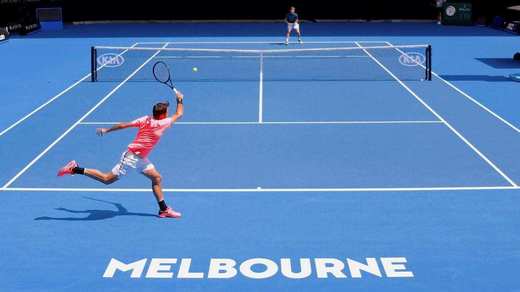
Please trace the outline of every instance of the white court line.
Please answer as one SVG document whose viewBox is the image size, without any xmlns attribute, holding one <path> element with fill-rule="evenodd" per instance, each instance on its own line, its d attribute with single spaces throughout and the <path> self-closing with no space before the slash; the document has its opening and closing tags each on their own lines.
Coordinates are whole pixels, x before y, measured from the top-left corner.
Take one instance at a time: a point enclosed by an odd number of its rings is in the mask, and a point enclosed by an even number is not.
<svg viewBox="0 0 520 292">
<path fill-rule="evenodd" d="M 404 88 L 422 104 L 433 114 L 440 120 L 457 136 L 467 145 L 479 156 L 486 162 L 499 174 L 514 187 L 519 186 L 496 165 L 468 140 L 457 130 L 439 114 L 432 108 L 421 98 L 411 89 L 392 72 L 378 60 L 367 50 L 363 49 L 367 55 L 368 55 L 383 69 L 390 75 Z M 356 41 L 356 45 L 361 46 Z"/>
<path fill-rule="evenodd" d="M 86 113 L 70 127 L 61 135 L 48 146 L 19 172 L 4 185 L 1 189 L 4 189 L 8 187 L 17 179 L 23 174 L 42 157 L 51 149 L 58 143 L 69 133 L 94 111 L 109 98 L 130 79 L 136 74 L 161 51 L 157 51 L 127 77 L 106 95 L 95 105 Z M 164 47 L 168 45 L 166 44 Z"/>
<path fill-rule="evenodd" d="M 263 55 L 261 52 L 259 63 L 260 61 L 259 68 L 259 106 L 258 119 L 258 123 L 263 123 Z"/>
<path fill-rule="evenodd" d="M 520 190 L 519 186 L 468 186 L 466 187 L 400 187 L 378 188 L 166 188 L 162 190 L 165 192 L 188 193 L 224 193 L 257 192 L 425 192 L 448 191 L 474 191 L 497 190 Z M 48 188 L 26 187 L 1 188 L 0 191 L 19 192 L 151 192 L 151 188 Z"/>
<path fill-rule="evenodd" d="M 316 55 L 297 56 L 293 55 L 280 55 L 276 56 L 264 56 L 264 58 L 271 59 L 297 58 L 304 59 L 327 59 L 327 58 L 331 59 L 352 58 L 369 58 L 368 56 L 364 55 Z M 155 59 L 236 59 L 257 59 L 261 57 L 257 55 L 253 56 L 232 56 L 234 55 L 226 56 L 214 56 L 209 55 L 205 56 L 160 56 Z"/>
<path fill-rule="evenodd" d="M 169 42 L 170 45 L 175 44 L 283 44 L 283 41 L 274 41 L 177 41 L 173 41 Z M 305 41 L 305 44 L 352 44 L 357 41 Z M 357 42 L 372 43 L 382 43 L 386 41 L 360 40 Z M 140 42 L 137 44 L 163 44 L 166 42 Z"/>
<path fill-rule="evenodd" d="M 91 73 L 89 73 L 76 82 L 71 85 L 59 93 L 42 104 L 32 111 L 21 118 L 11 125 L 0 132 L 0 137 L 33 115 L 66 93 L 79 84 L 87 79 L 91 76 Z M 104 64 L 96 70 L 98 70 L 98 71 L 106 65 Z M 135 47 L 139 43 L 135 43 L 130 47 Z M 123 54 L 129 50 L 126 50 L 119 54 L 119 56 Z"/>
<path fill-rule="evenodd" d="M 452 83 L 446 80 L 436 73 L 432 71 L 432 75 L 433 75 L 455 90 L 468 99 L 474 103 L 505 124 L 511 128 L 518 133 L 520 133 L 520 129 L 507 120 L 490 109 L 465 92 L 463 91 Z M 403 54 L 405 54 L 403 51 L 398 48 L 396 48 L 396 50 Z M 423 64 L 417 63 L 420 67 L 426 68 Z M 393 44 L 389 42 L 384 42 L 389 45 L 394 46 Z"/>
<path fill-rule="evenodd" d="M 268 124 L 277 125 L 302 125 L 339 124 L 347 124 L 345 125 L 354 124 L 400 124 L 443 124 L 443 122 L 439 120 L 404 120 L 382 121 L 384 120 L 379 121 L 375 120 L 376 121 L 261 121 L 263 122 L 255 121 L 237 121 L 235 122 L 231 121 L 225 122 L 227 121 L 220 122 L 216 121 L 198 122 L 176 122 L 175 125 L 259 125 L 263 124 L 270 125 Z M 81 122 L 80 125 L 114 125 L 122 122 Z"/>
</svg>

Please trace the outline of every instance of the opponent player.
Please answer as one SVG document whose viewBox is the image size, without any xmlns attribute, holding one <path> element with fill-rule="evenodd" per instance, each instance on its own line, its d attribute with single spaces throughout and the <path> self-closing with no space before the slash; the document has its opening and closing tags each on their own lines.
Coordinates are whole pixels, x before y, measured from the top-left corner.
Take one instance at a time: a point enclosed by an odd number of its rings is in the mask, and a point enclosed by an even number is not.
<svg viewBox="0 0 520 292">
<path fill-rule="evenodd" d="M 110 132 L 132 127 L 138 128 L 137 134 L 134 140 L 123 153 L 120 160 L 110 172 L 102 172 L 96 169 L 81 168 L 75 161 L 71 161 L 65 166 L 59 170 L 58 176 L 81 174 L 106 184 L 110 184 L 118 180 L 121 175 L 125 175 L 128 168 L 136 169 L 151 180 L 153 193 L 159 205 L 159 217 L 181 218 L 181 213 L 175 211 L 165 203 L 161 184 L 162 179 L 160 174 L 152 163 L 147 158 L 149 154 L 160 139 L 165 130 L 183 116 L 183 94 L 177 90 L 176 97 L 177 105 L 176 112 L 169 118 L 168 113 L 169 102 L 164 102 L 158 103 L 153 106 L 153 116 L 144 116 L 128 123 L 121 123 L 109 128 L 99 128 L 96 132 L 100 137 Z"/>
<path fill-rule="evenodd" d="M 297 13 L 294 11 L 296 11 L 295 7 L 290 7 L 289 13 L 286 15 L 286 19 L 285 20 L 287 24 L 287 30 L 286 34 L 285 45 L 289 45 L 289 39 L 290 35 L 293 30 L 297 33 L 298 37 L 298 41 L 301 45 L 303 42 L 301 36 L 301 34 L 299 22 L 299 17 Z"/>
</svg>

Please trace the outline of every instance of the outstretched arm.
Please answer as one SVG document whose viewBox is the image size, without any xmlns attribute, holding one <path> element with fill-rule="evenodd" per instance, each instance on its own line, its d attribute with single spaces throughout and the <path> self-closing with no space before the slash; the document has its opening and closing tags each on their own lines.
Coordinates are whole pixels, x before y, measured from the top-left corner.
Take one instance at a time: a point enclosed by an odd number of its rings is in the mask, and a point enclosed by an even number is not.
<svg viewBox="0 0 520 292">
<path fill-rule="evenodd" d="M 130 123 L 120 123 L 108 128 L 100 128 L 96 129 L 96 133 L 100 136 L 102 136 L 110 132 L 119 130 L 127 128 L 132 126 L 132 124 Z"/>
<path fill-rule="evenodd" d="M 184 95 L 178 89 L 176 92 L 176 96 L 177 106 L 176 111 L 172 116 L 172 123 L 174 123 L 183 116 L 183 101 Z"/>
</svg>

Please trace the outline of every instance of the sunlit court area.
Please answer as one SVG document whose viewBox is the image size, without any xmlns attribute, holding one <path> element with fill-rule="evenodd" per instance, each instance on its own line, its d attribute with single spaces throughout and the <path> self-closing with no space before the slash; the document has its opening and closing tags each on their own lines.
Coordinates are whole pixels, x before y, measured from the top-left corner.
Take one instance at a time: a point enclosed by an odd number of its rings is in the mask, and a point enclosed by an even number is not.
<svg viewBox="0 0 520 292">
<path fill-rule="evenodd" d="M 520 37 L 520 1 L 447 0 L 355 1 L 285 1 L 249 3 L 151 0 L 145 2 L 42 0 L 0 0 L 0 261 L 0 291 L 415 291 L 427 292 L 520 291 L 516 269 L 520 266 Z"/>
</svg>

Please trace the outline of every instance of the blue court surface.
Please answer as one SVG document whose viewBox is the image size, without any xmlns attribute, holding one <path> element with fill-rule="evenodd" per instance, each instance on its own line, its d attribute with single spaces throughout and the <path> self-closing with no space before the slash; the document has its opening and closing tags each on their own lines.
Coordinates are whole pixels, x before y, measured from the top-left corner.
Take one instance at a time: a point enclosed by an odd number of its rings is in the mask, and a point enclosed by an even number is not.
<svg viewBox="0 0 520 292">
<path fill-rule="evenodd" d="M 283 40 L 274 24 L 226 24 L 89 25 L 66 27 L 62 33 L 37 32 L 26 38 L 14 38 L 0 45 L 2 104 L 0 111 L 0 291 L 244 291 L 520 291 L 516 269 L 520 266 L 520 144 L 519 85 L 505 77 L 520 70 L 520 66 L 509 59 L 520 46 L 519 38 L 483 27 L 441 27 L 431 23 L 309 24 L 304 44 L 280 45 Z M 170 59 L 177 87 L 185 93 L 185 116 L 167 132 L 150 157 L 163 177 L 166 201 L 184 214 L 182 219 L 159 219 L 148 179 L 133 172 L 109 187 L 81 176 L 56 177 L 57 169 L 73 158 L 86 168 L 111 169 L 136 133 L 132 129 L 98 137 L 94 129 L 150 114 L 153 103 L 172 98 L 169 88 L 153 81 L 151 67 L 156 59 Z M 90 46 L 150 48 L 146 51 L 114 51 L 127 59 L 124 66 L 97 68 L 98 82 L 90 81 Z M 424 58 L 404 65 L 400 49 L 374 48 L 425 44 L 433 46 L 433 80 L 424 80 Z M 291 56 L 280 56 L 278 50 L 325 49 L 354 48 L 341 57 L 321 51 L 291 51 Z M 155 48 L 202 49 L 182 56 Z M 227 59 L 223 50 L 237 50 L 236 56 Z"/>
</svg>

